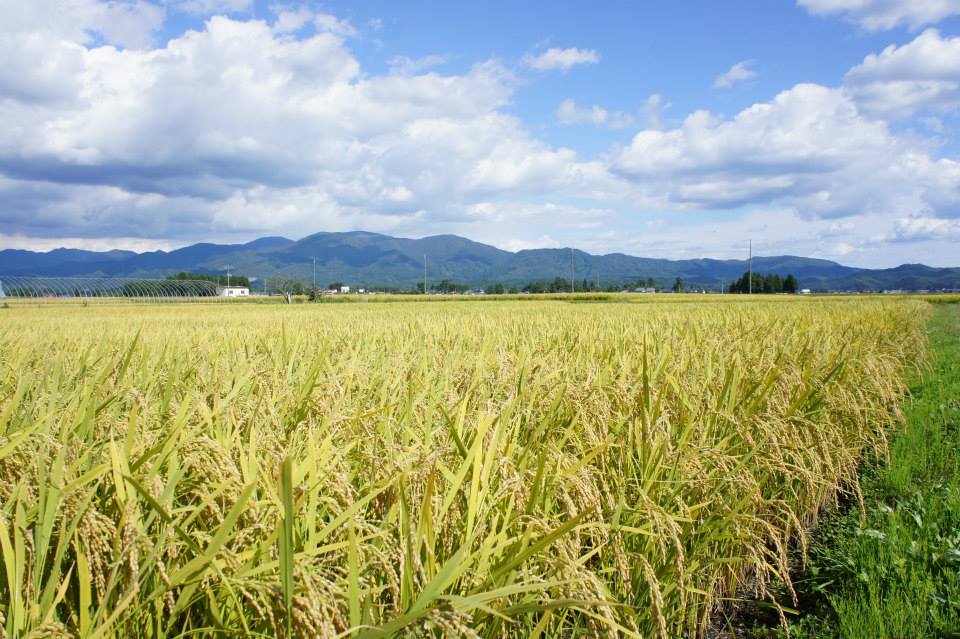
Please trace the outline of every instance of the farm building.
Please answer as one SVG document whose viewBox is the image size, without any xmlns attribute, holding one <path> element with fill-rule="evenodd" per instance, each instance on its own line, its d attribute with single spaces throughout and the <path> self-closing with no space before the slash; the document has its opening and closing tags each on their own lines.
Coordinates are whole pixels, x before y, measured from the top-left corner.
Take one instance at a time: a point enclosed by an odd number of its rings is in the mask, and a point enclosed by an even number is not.
<svg viewBox="0 0 960 639">
<path fill-rule="evenodd" d="M 218 295 L 225 297 L 245 297 L 249 296 L 249 288 L 247 287 L 229 286 L 231 287 L 222 287 L 218 289 Z"/>
</svg>

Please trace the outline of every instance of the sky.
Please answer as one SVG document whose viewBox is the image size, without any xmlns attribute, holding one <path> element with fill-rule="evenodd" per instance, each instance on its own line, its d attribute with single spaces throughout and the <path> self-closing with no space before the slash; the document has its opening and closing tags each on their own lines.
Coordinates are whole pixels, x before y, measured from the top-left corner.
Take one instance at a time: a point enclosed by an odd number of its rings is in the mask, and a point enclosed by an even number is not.
<svg viewBox="0 0 960 639">
<path fill-rule="evenodd" d="M 0 248 L 170 249 L 202 241 L 239 243 L 274 234 L 296 239 L 320 231 L 366 230 L 407 237 L 453 233 L 508 249 L 571 246 L 594 253 L 618 252 L 671 259 L 744 257 L 751 239 L 755 255 L 803 255 L 872 268 L 916 263 L 960 267 L 960 0 L 710 0 L 463 2 L 192 0 L 0 0 Z"/>
</svg>

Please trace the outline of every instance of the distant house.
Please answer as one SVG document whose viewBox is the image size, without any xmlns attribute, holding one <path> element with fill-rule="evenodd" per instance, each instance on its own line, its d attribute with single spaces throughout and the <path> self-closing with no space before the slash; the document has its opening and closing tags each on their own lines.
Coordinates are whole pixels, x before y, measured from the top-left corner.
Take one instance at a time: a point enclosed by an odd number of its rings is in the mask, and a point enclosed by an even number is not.
<svg viewBox="0 0 960 639">
<path fill-rule="evenodd" d="M 225 297 L 245 297 L 249 296 L 250 292 L 248 287 L 240 287 L 234 286 L 226 287 L 227 286 L 218 288 L 218 295 Z"/>
<path fill-rule="evenodd" d="M 344 285 L 339 288 L 339 292 L 345 294 L 350 293 L 350 286 L 348 286 Z"/>
<path fill-rule="evenodd" d="M 799 290 L 799 293 L 803 295 L 807 295 L 811 294 L 811 290 L 807 288 L 806 288 Z"/>
</svg>

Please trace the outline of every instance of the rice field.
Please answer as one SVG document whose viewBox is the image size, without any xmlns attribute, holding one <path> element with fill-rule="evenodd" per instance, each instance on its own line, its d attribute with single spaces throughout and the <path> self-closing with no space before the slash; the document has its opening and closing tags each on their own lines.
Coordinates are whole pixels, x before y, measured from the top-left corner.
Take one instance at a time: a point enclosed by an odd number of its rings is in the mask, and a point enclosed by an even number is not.
<svg viewBox="0 0 960 639">
<path fill-rule="evenodd" d="M 885 450 L 887 431 L 899 424 L 905 375 L 923 366 L 928 303 L 915 300 L 796 299 L 722 300 L 706 297 L 681 303 L 519 301 L 443 303 L 162 306 L 13 306 L 0 312 L 0 638 L 27 637 L 699 637 L 732 600 L 786 591 L 789 607 L 789 562 L 822 509 L 857 492 L 857 465 L 864 451 Z"/>
</svg>

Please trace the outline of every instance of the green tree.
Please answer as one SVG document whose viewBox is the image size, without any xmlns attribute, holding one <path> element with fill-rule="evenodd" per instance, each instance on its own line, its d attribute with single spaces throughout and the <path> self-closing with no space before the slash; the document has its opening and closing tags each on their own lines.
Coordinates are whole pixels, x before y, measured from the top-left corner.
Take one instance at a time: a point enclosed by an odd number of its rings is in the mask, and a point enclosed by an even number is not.
<svg viewBox="0 0 960 639">
<path fill-rule="evenodd" d="M 525 286 L 523 290 L 530 293 L 544 293 L 551 289 L 547 284 L 541 281 L 534 281 L 529 283 Z"/>
<path fill-rule="evenodd" d="M 572 289 L 569 281 L 562 277 L 556 277 L 550 285 L 548 290 L 552 293 L 564 292 L 568 292 Z"/>
<path fill-rule="evenodd" d="M 674 282 L 672 288 L 673 292 L 678 293 L 682 291 L 684 287 L 684 283 L 681 277 L 677 277 Z"/>
<path fill-rule="evenodd" d="M 796 279 L 791 273 L 784 278 L 778 274 L 772 273 L 768 274 L 752 273 L 752 279 L 750 274 L 746 272 L 740 278 L 729 285 L 727 291 L 731 293 L 746 293 L 751 292 L 755 294 L 773 294 L 785 292 L 797 292 L 798 284 Z"/>
<path fill-rule="evenodd" d="M 166 280 L 180 280 L 178 281 L 191 280 L 210 281 L 224 286 L 228 284 L 228 277 L 224 274 L 211 274 L 184 272 L 180 272 L 174 275 L 167 275 Z M 250 282 L 249 277 L 243 275 L 231 274 L 229 278 L 229 285 L 233 286 L 250 287 Z"/>
<path fill-rule="evenodd" d="M 799 289 L 799 285 L 797 280 L 792 274 L 788 274 L 783 282 L 783 291 L 787 293 L 796 293 Z"/>
<path fill-rule="evenodd" d="M 781 277 L 773 272 L 763 277 L 763 293 L 774 294 L 782 292 L 783 288 L 783 282 Z"/>
</svg>

